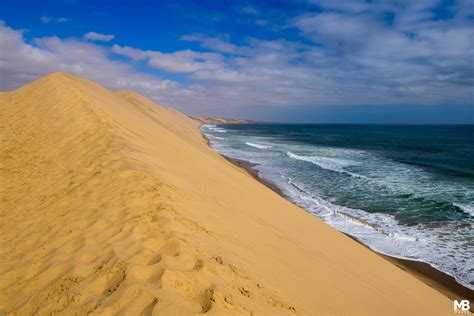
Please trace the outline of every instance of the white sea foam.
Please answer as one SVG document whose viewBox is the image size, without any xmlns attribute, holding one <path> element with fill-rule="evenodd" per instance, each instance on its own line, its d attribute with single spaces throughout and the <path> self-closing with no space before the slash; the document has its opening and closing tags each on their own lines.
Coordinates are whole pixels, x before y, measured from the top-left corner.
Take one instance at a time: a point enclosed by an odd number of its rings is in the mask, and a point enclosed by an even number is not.
<svg viewBox="0 0 474 316">
<path fill-rule="evenodd" d="M 389 236 L 396 239 L 400 240 L 409 241 L 413 241 L 413 242 L 417 240 L 417 238 L 415 237 L 403 235 L 399 233 L 395 232 L 393 233 L 389 233 Z"/>
<path fill-rule="evenodd" d="M 295 183 L 290 177 L 287 177 L 287 182 L 301 192 L 302 192 L 308 195 L 312 195 L 311 194 L 300 186 Z M 304 198 L 304 196 L 301 197 Z"/>
<path fill-rule="evenodd" d="M 267 149 L 273 147 L 268 145 L 264 145 L 248 142 L 245 143 L 245 144 L 251 147 L 257 148 L 260 149 Z"/>
<path fill-rule="evenodd" d="M 202 125 L 201 128 L 204 131 L 206 129 L 210 131 L 221 133 L 226 133 L 226 129 L 216 126 L 218 125 L 210 124 L 204 124 L 206 125 Z"/>
<path fill-rule="evenodd" d="M 215 127 L 209 127 L 209 131 L 210 130 L 220 133 L 224 133 L 228 132 L 223 128 Z"/>
<path fill-rule="evenodd" d="M 457 203 L 453 203 L 454 207 L 455 206 L 464 212 L 474 217 L 474 207 L 473 205 L 469 205 Z"/>
<path fill-rule="evenodd" d="M 272 178 L 291 200 L 335 228 L 356 238 L 376 251 L 389 255 L 401 258 L 426 262 L 438 269 L 452 275 L 462 284 L 472 289 L 474 282 L 472 272 L 474 268 L 474 261 L 467 252 L 452 258 L 453 251 L 465 247 L 461 238 L 452 238 L 448 236 L 444 238 L 446 230 L 452 231 L 452 234 L 465 235 L 468 230 L 472 229 L 472 226 L 464 226 L 449 222 L 439 227 L 427 227 L 421 224 L 413 226 L 401 225 L 392 214 L 369 213 L 359 209 L 350 208 L 334 204 L 314 194 L 310 194 L 308 190 L 301 185 L 296 183 L 290 178 L 286 178 L 286 181 L 279 181 L 274 177 Z"/>
<path fill-rule="evenodd" d="M 225 140 L 225 138 L 213 135 L 208 135 L 207 134 L 208 138 L 213 139 L 221 140 Z"/>
<path fill-rule="evenodd" d="M 312 163 L 324 169 L 330 170 L 338 172 L 345 172 L 344 167 L 352 165 L 353 163 L 352 161 L 338 158 L 334 158 L 317 156 L 310 156 L 298 155 L 288 151 L 287 154 L 289 157 L 295 159 Z"/>
<path fill-rule="evenodd" d="M 298 155 L 288 151 L 287 155 L 291 158 L 312 163 L 318 166 L 323 169 L 340 173 L 346 174 L 350 176 L 367 179 L 367 177 L 359 174 L 354 173 L 344 169 L 346 167 L 347 167 L 359 164 L 355 161 L 344 159 L 330 157 L 318 156 L 308 156 Z"/>
</svg>

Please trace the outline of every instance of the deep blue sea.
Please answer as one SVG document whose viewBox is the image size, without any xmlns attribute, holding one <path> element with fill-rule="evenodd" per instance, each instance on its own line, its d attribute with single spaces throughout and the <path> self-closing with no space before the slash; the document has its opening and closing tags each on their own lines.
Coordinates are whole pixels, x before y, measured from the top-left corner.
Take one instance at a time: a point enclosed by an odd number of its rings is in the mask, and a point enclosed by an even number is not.
<svg viewBox="0 0 474 316">
<path fill-rule="evenodd" d="M 280 188 L 287 198 L 337 229 L 353 236 L 376 251 L 393 256 L 427 262 L 440 270 L 452 275 L 461 283 L 474 290 L 474 125 L 455 126 L 437 125 L 424 126 L 392 125 L 310 125 L 253 124 L 249 125 L 204 125 L 202 129 L 214 149 L 223 155 L 255 163 L 260 177 Z"/>
</svg>

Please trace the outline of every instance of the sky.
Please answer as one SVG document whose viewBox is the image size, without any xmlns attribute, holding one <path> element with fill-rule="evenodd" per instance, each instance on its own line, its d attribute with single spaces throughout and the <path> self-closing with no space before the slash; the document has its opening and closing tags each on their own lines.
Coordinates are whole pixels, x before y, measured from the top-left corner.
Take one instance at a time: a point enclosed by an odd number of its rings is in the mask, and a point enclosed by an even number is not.
<svg viewBox="0 0 474 316">
<path fill-rule="evenodd" d="M 351 123 L 474 123 L 474 0 L 377 0 L 367 1 L 363 0 L 177 1 L 64 0 L 48 1 L 2 0 L 0 4 L 0 91 L 9 91 L 53 71 L 63 71 L 86 77 L 113 90 L 134 90 L 165 106 L 171 106 L 187 114 L 220 116 L 282 122 Z"/>
</svg>

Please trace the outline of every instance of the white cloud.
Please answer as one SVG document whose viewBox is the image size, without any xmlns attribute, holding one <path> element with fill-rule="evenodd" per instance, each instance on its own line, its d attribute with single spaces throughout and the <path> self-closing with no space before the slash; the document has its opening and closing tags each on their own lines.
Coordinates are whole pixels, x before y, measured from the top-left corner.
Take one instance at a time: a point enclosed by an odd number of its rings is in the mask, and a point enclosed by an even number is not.
<svg viewBox="0 0 474 316">
<path fill-rule="evenodd" d="M 112 46 L 112 51 L 117 54 L 130 58 L 135 61 L 138 61 L 144 59 L 148 57 L 148 52 L 144 51 L 130 47 L 125 46 L 125 47 L 120 46 L 116 44 Z"/>
<path fill-rule="evenodd" d="M 113 39 L 115 36 L 111 34 L 104 34 L 93 32 L 89 32 L 83 35 L 84 39 L 94 41 L 102 41 L 107 42 Z"/>
<path fill-rule="evenodd" d="M 199 52 L 188 50 L 177 51 L 172 53 L 164 53 L 157 51 L 145 51 L 129 47 L 122 47 L 118 45 L 113 45 L 112 50 L 117 54 L 122 55 L 130 58 L 136 61 L 139 60 L 146 59 L 150 67 L 161 69 L 173 73 L 192 73 L 201 70 L 217 69 L 222 67 L 221 59 L 222 59 L 221 55 L 215 53 Z"/>
<path fill-rule="evenodd" d="M 349 0 L 336 2 L 324 1 L 315 1 L 328 11 L 300 15 L 291 20 L 291 25 L 299 29 L 304 37 L 324 46 L 324 56 L 336 58 L 341 62 L 340 68 L 350 67 L 358 71 L 346 74 L 353 80 L 365 73 L 367 77 L 367 86 L 382 84 L 398 93 L 390 97 L 385 94 L 388 99 L 402 100 L 410 95 L 410 91 L 424 91 L 423 95 L 418 95 L 418 103 L 447 102 L 468 102 L 472 95 L 466 88 L 474 81 L 474 72 L 472 64 L 473 48 L 470 44 L 474 39 L 474 24 L 464 14 L 464 6 L 452 6 L 452 19 L 434 19 L 435 8 L 439 1 L 431 0 L 409 2 L 397 1 L 371 2 Z M 392 16 L 393 20 L 387 20 L 387 16 Z M 413 85 L 410 89 L 403 85 Z M 451 100 L 446 96 L 451 94 Z M 417 102 L 413 96 L 413 103 Z M 416 86 L 423 87 L 418 90 Z M 432 101 L 438 97 L 438 101 Z"/>
<path fill-rule="evenodd" d="M 200 34 L 192 34 L 190 35 L 183 35 L 180 39 L 184 41 L 196 42 L 200 43 L 202 47 L 219 52 L 230 53 L 237 53 L 237 46 L 229 42 L 228 37 L 210 37 Z"/>
<path fill-rule="evenodd" d="M 57 18 L 49 16 L 41 16 L 40 21 L 45 24 L 52 23 L 65 23 L 69 21 L 69 19 L 65 17 L 61 17 Z"/>
<path fill-rule="evenodd" d="M 251 15 L 255 15 L 259 14 L 259 12 L 255 7 L 249 6 L 245 6 L 240 9 L 240 11 L 241 13 Z"/>
<path fill-rule="evenodd" d="M 318 13 L 304 14 L 297 17 L 294 21 L 294 25 L 298 28 L 308 37 L 318 42 L 334 46 L 347 45 L 351 46 L 367 42 L 372 35 L 377 33 L 380 28 L 380 24 L 370 15 L 348 15 L 340 13 L 329 13 Z"/>
<path fill-rule="evenodd" d="M 162 69 L 169 72 L 182 73 L 190 73 L 202 70 L 219 69 L 223 65 L 219 62 L 220 56 L 212 53 L 202 53 L 189 50 L 185 50 L 183 51 L 179 51 L 172 53 L 168 53 L 154 52 L 150 57 L 148 64 L 152 67 Z"/>
</svg>

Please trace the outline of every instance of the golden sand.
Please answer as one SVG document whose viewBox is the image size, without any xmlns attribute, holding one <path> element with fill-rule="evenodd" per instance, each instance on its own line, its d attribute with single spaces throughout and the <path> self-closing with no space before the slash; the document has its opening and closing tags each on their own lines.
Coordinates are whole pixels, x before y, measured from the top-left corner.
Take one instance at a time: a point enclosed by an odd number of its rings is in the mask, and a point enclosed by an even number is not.
<svg viewBox="0 0 474 316">
<path fill-rule="evenodd" d="M 113 93 L 90 81 L 64 73 L 53 73 L 15 91 L 0 94 L 1 124 L 0 231 L 0 313 L 29 314 L 164 314 L 306 314 L 339 313 L 349 314 L 424 313 L 452 313 L 452 302 L 431 288 L 282 198 L 209 148 L 200 133 L 196 122 L 173 110 L 161 107 L 133 92 Z"/>
</svg>

